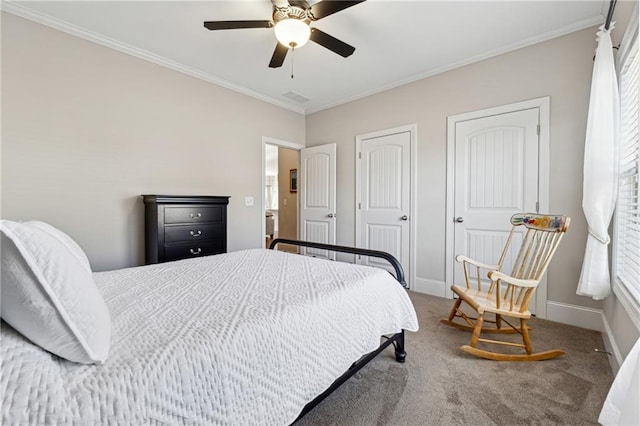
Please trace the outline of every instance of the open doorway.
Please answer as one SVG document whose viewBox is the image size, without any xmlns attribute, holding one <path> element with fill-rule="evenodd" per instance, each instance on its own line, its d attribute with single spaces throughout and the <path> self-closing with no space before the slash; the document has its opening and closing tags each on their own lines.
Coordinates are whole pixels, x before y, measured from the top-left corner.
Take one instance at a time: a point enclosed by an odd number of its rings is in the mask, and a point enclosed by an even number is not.
<svg viewBox="0 0 640 426">
<path fill-rule="evenodd" d="M 265 247 L 268 247 L 272 240 L 276 238 L 298 239 L 298 178 L 299 150 L 303 147 L 295 144 L 263 138 L 264 146 L 264 195 L 263 199 L 264 213 L 264 235 Z M 278 249 L 297 252 L 297 248 L 279 244 Z"/>
</svg>

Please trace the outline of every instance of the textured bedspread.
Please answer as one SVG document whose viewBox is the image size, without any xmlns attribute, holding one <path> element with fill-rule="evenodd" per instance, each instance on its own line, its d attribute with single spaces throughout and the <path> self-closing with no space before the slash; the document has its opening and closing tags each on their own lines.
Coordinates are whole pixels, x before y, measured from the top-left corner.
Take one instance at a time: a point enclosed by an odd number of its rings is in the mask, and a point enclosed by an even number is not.
<svg viewBox="0 0 640 426">
<path fill-rule="evenodd" d="M 109 359 L 102 365 L 82 365 L 62 360 L 36 347 L 3 323 L 0 350 L 1 360 L 2 424 L 193 424 L 278 425 L 291 423 L 307 403 L 324 390 L 362 355 L 379 347 L 381 335 L 418 328 L 415 312 L 405 291 L 387 271 L 266 250 L 255 249 L 208 257 L 93 274 L 110 310 L 113 324 Z"/>
</svg>

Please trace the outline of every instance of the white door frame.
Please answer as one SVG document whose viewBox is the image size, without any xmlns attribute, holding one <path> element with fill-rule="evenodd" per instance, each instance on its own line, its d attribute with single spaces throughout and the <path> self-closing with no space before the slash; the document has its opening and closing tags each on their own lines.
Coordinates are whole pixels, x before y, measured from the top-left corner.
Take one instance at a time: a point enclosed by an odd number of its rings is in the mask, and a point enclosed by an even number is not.
<svg viewBox="0 0 640 426">
<path fill-rule="evenodd" d="M 527 109 L 538 108 L 540 129 L 539 139 L 538 172 L 539 183 L 538 188 L 539 212 L 549 212 L 549 170 L 550 152 L 549 148 L 550 138 L 550 96 L 529 100 L 456 115 L 449 116 L 447 120 L 447 169 L 446 180 L 447 184 L 446 209 L 445 270 L 445 296 L 453 299 L 453 294 L 450 288 L 453 283 L 453 279 L 455 264 L 454 241 L 454 193 L 455 161 L 455 134 L 456 124 L 460 122 L 518 111 Z M 544 278 L 544 285 L 540 286 L 536 292 L 536 315 L 540 318 L 547 318 L 547 293 L 546 278 Z"/>
<path fill-rule="evenodd" d="M 358 207 L 358 204 L 361 200 L 361 186 L 360 163 L 358 160 L 358 154 L 361 150 L 362 140 L 372 138 L 384 136 L 389 134 L 406 132 L 410 132 L 410 191 L 409 195 L 410 201 L 409 240 L 409 271 L 405 271 L 405 279 L 410 289 L 415 287 L 416 275 L 416 248 L 417 240 L 416 236 L 417 228 L 417 123 L 404 126 L 398 127 L 365 134 L 357 135 L 355 141 L 355 173 L 356 177 L 355 184 L 355 247 L 361 247 L 361 235 L 360 231 L 361 217 L 361 211 Z"/>
<path fill-rule="evenodd" d="M 265 234 L 266 230 L 265 216 L 266 212 L 265 203 L 265 183 L 266 163 L 265 165 L 266 157 L 266 146 L 267 144 L 299 151 L 305 147 L 304 145 L 296 143 L 281 140 L 263 135 L 262 142 L 261 189 L 260 203 L 261 207 L 261 247 L 266 248 Z M 297 229 L 298 235 L 300 228 L 300 218 L 298 214 L 298 220 Z M 300 200 L 299 199 L 297 205 L 298 213 L 300 210 Z M 299 154 L 298 156 L 298 163 L 299 161 Z"/>
</svg>

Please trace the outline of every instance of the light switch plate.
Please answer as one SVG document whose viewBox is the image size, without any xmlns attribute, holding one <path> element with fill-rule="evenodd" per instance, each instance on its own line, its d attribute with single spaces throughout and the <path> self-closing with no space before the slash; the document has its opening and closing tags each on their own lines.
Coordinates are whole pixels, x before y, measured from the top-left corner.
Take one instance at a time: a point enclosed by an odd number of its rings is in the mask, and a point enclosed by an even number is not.
<svg viewBox="0 0 640 426">
<path fill-rule="evenodd" d="M 254 197 L 250 196 L 246 196 L 245 199 L 245 206 L 253 206 L 254 204 Z"/>
</svg>

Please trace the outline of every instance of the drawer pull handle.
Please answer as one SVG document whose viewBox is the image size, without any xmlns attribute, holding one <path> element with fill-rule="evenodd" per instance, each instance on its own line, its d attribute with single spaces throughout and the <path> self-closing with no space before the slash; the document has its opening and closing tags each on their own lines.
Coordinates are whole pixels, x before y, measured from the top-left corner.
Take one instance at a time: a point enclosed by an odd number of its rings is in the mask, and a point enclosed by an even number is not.
<svg viewBox="0 0 640 426">
<path fill-rule="evenodd" d="M 191 230 L 190 233 L 191 236 L 194 237 L 198 237 L 202 235 L 202 232 L 200 230 L 196 231 Z"/>
<path fill-rule="evenodd" d="M 200 254 L 202 250 L 200 249 L 202 248 L 193 249 L 192 247 L 190 250 L 191 254 L 195 255 Z"/>
<path fill-rule="evenodd" d="M 197 214 L 191 213 L 190 212 L 190 217 L 193 219 L 197 219 L 203 216 L 202 215 L 201 213 L 195 213 Z"/>
</svg>

